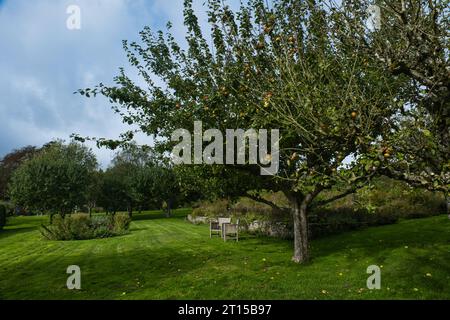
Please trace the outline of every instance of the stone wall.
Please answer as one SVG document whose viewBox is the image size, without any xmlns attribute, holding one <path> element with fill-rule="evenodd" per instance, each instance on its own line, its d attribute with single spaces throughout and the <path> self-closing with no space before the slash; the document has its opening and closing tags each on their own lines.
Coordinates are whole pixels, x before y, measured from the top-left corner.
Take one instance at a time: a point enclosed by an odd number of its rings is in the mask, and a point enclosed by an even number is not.
<svg viewBox="0 0 450 320">
<path fill-rule="evenodd" d="M 246 231 L 253 233 L 259 233 L 270 236 L 280 238 L 293 238 L 293 232 L 286 223 L 282 222 L 278 222 L 262 221 L 256 220 L 247 225 L 242 225 L 242 228 Z M 192 215 L 188 215 L 187 218 L 188 221 L 194 224 L 209 224 L 210 218 L 201 216 L 197 217 L 193 217 Z"/>
<path fill-rule="evenodd" d="M 187 218 L 188 221 L 194 224 L 209 224 L 209 220 L 210 221 L 208 217 L 193 217 L 192 215 L 188 215 Z"/>
</svg>

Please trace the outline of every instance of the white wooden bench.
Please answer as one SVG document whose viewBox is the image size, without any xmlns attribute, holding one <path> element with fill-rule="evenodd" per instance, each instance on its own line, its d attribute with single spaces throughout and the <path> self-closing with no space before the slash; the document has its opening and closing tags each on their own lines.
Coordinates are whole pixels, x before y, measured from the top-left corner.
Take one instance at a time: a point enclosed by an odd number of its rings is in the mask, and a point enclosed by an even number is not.
<svg viewBox="0 0 450 320">
<path fill-rule="evenodd" d="M 223 226 L 231 223 L 231 218 L 218 218 L 218 220 L 216 221 L 210 221 L 210 238 L 214 237 L 212 236 L 214 235 L 218 235 L 219 237 L 223 237 Z"/>
<path fill-rule="evenodd" d="M 239 220 L 236 221 L 238 222 L 234 224 L 230 223 L 223 224 L 223 238 L 225 242 L 229 239 L 239 241 Z"/>
</svg>

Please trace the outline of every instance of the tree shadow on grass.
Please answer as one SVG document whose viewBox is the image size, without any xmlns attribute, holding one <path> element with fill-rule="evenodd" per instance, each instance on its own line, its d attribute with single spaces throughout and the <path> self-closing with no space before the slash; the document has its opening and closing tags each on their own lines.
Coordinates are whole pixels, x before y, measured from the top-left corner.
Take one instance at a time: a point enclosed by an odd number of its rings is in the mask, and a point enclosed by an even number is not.
<svg viewBox="0 0 450 320">
<path fill-rule="evenodd" d="M 436 249 L 433 252 L 433 258 L 425 257 L 422 255 L 412 256 L 409 265 L 408 263 L 411 273 L 416 273 L 418 281 L 420 281 L 421 286 L 425 287 L 429 287 L 436 292 L 447 292 L 447 299 L 450 299 L 450 283 L 449 279 L 450 271 L 450 264 L 448 263 L 450 256 L 450 250 Z M 447 277 L 446 281 L 440 281 L 445 274 Z M 421 270 L 417 270 L 417 266 L 422 266 Z M 426 263 L 423 262 L 427 259 Z"/>
<path fill-rule="evenodd" d="M 3 299 L 41 299 L 48 300 L 61 299 L 65 300 L 76 299 L 122 299 L 127 298 L 124 294 L 138 298 L 152 299 L 167 298 L 182 299 L 191 286 L 195 284 L 197 275 L 202 275 L 201 269 L 210 257 L 210 252 L 208 250 L 196 252 L 194 257 L 190 252 L 165 248 L 151 249 L 137 249 L 128 252 L 99 254 L 97 255 L 87 252 L 82 255 L 64 255 L 56 257 L 49 254 L 47 259 L 40 259 L 36 261 L 24 261 L 8 266 L 13 270 L 21 270 L 22 273 L 11 273 L 6 283 L 2 283 L 2 291 L 9 292 Z M 66 288 L 67 275 L 65 271 L 69 265 L 79 265 L 82 272 L 82 291 L 71 291 Z M 27 278 L 23 278 L 22 274 L 27 274 Z"/>
<path fill-rule="evenodd" d="M 313 244 L 314 246 L 313 255 L 319 257 L 341 253 L 348 255 L 349 259 L 362 254 L 369 257 L 377 257 L 383 252 L 405 247 L 424 248 L 434 245 L 441 245 L 450 244 L 450 239 L 442 235 L 450 232 L 450 222 L 444 225 L 439 221 L 424 221 L 425 220 L 408 220 L 392 225 L 376 227 L 372 227 L 360 230 L 337 235 L 332 235 L 315 240 Z"/>
<path fill-rule="evenodd" d="M 28 227 L 16 228 L 8 229 L 4 229 L 0 231 L 0 240 L 3 239 L 13 236 L 31 232 L 36 231 L 38 228 L 38 226 L 32 226 Z"/>
</svg>

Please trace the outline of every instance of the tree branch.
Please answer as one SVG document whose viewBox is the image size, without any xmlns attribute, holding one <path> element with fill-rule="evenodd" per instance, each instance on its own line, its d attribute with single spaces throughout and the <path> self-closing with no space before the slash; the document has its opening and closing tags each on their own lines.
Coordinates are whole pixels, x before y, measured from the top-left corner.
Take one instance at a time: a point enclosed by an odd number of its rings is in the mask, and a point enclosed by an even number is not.
<svg viewBox="0 0 450 320">
<path fill-rule="evenodd" d="M 324 200 L 318 201 L 314 203 L 313 202 L 313 207 L 318 207 L 323 206 L 330 203 L 338 200 L 347 196 L 348 195 L 355 193 L 358 188 L 361 188 L 360 187 L 355 187 L 357 186 L 350 188 L 344 192 L 331 198 Z"/>
<path fill-rule="evenodd" d="M 245 196 L 246 197 L 252 200 L 268 205 L 274 210 L 278 212 L 283 212 L 288 211 L 288 209 L 283 207 L 280 207 L 274 203 L 259 196 L 246 193 Z"/>
<path fill-rule="evenodd" d="M 386 176 L 398 180 L 403 181 L 410 185 L 414 187 L 423 188 L 427 189 L 431 191 L 441 191 L 445 192 L 449 190 L 444 186 L 449 184 L 447 179 L 447 183 L 435 185 L 434 186 L 433 181 L 428 180 L 424 177 L 401 171 L 398 171 L 391 168 L 386 168 L 382 173 Z"/>
</svg>

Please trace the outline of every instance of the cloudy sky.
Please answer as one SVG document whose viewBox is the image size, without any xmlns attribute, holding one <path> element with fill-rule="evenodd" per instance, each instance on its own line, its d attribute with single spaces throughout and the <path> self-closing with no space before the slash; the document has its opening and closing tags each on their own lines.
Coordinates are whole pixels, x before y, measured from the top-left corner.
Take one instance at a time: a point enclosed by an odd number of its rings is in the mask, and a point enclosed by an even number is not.
<svg viewBox="0 0 450 320">
<path fill-rule="evenodd" d="M 163 28 L 168 20 L 173 22 L 175 36 L 181 40 L 183 35 L 182 16 L 182 0 L 0 0 L 0 158 L 13 149 L 28 145 L 40 145 L 56 138 L 68 140 L 72 133 L 80 133 L 81 135 L 114 138 L 126 129 L 119 117 L 112 112 L 107 102 L 101 98 L 88 99 L 72 93 L 78 89 L 93 86 L 101 82 L 108 84 L 116 74 L 120 65 L 126 67 L 127 63 L 121 44 L 122 39 L 138 40 L 138 32 L 148 25 L 155 29 Z M 77 5 L 81 10 L 81 30 L 69 30 L 66 23 L 69 16 L 66 11 L 70 5 Z M 111 151 L 94 149 L 104 167 L 110 161 Z M 206 21 L 202 4 L 204 0 L 197 0 L 194 5 L 202 14 L 202 22 Z"/>
</svg>

